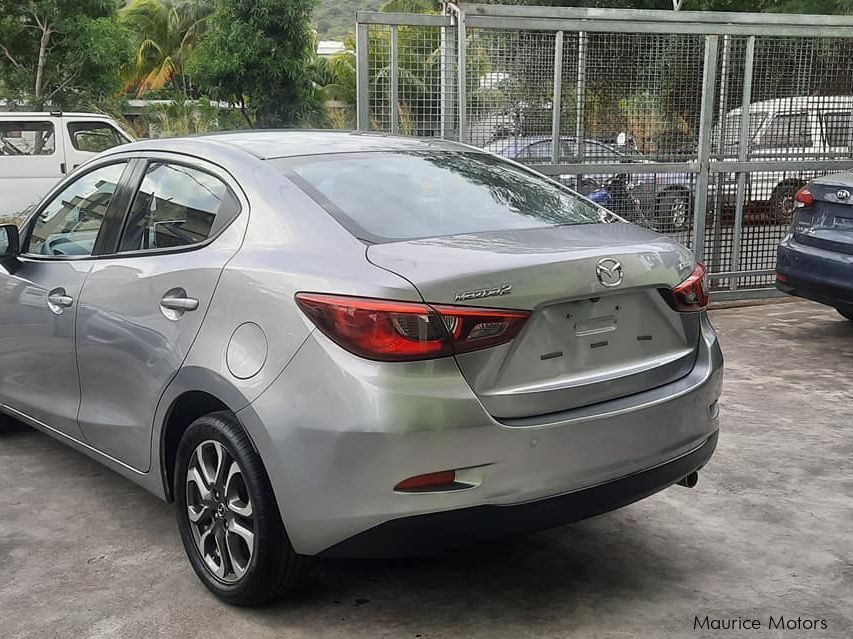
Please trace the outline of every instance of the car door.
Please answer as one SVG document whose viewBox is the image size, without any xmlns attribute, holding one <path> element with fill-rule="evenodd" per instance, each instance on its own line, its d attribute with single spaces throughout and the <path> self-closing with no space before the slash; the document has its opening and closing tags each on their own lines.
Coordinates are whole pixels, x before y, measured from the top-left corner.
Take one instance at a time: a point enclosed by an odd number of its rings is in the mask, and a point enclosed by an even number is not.
<svg viewBox="0 0 853 639">
<path fill-rule="evenodd" d="M 76 439 L 83 439 L 76 420 L 80 402 L 80 390 L 75 348 L 75 331 L 80 293 L 86 278 L 96 260 L 93 255 L 113 230 L 105 221 L 109 212 L 122 204 L 123 192 L 118 189 L 128 168 L 128 160 L 115 160 L 100 164 L 64 185 L 41 205 L 24 231 L 22 253 L 19 258 L 0 267 L 0 400 L 7 410 L 18 416 L 36 420 L 56 431 Z"/>
<path fill-rule="evenodd" d="M 63 144 L 57 142 L 56 120 L 46 116 L 42 118 L 23 117 L 19 118 L 2 116 L 0 120 L 0 217 L 17 218 L 29 207 L 38 203 L 41 199 L 63 176 L 62 167 L 65 161 Z"/>
<path fill-rule="evenodd" d="M 223 267 L 239 248 L 245 227 L 247 205 L 237 185 L 222 169 L 201 161 L 176 160 L 170 155 L 148 157 L 113 255 L 95 263 L 82 291 L 77 328 L 78 363 L 82 396 L 79 418 L 80 427 L 91 445 L 140 471 L 149 469 L 150 445 L 154 414 L 162 394 L 180 368 L 201 326 Z"/>
<path fill-rule="evenodd" d="M 114 147 L 131 141 L 129 137 L 107 121 L 68 116 L 63 116 L 65 160 L 67 169 L 70 172 L 99 153 Z"/>
</svg>

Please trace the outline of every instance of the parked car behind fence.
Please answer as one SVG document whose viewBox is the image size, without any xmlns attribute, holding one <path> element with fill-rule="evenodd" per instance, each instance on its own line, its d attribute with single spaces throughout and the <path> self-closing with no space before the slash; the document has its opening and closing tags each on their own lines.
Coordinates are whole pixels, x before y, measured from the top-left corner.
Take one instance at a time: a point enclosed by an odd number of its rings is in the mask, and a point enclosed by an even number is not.
<svg viewBox="0 0 853 639">
<path fill-rule="evenodd" d="M 639 207 L 624 206 L 615 211 L 633 222 L 662 231 L 681 231 L 688 228 L 691 220 L 694 197 L 695 176 L 684 173 L 633 173 L 625 180 L 633 197 L 639 202 Z M 559 146 L 559 163 L 576 163 L 582 161 L 591 164 L 590 173 L 580 177 L 573 175 L 561 175 L 557 179 L 585 195 L 603 187 L 615 175 L 596 172 L 594 164 L 623 164 L 651 163 L 651 159 L 631 147 L 608 144 L 598 140 L 586 139 L 584 143 L 582 157 L 575 137 L 562 137 Z M 548 136 L 519 136 L 505 138 L 486 145 L 484 149 L 532 166 L 552 163 L 552 138 Z"/>
</svg>

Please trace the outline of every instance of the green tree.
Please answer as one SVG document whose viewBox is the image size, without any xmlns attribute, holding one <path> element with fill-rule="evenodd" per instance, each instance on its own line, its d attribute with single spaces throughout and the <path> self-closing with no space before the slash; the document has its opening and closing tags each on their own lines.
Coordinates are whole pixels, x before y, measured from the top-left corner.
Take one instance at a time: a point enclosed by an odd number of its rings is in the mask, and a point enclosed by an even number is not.
<svg viewBox="0 0 853 639">
<path fill-rule="evenodd" d="M 309 25 L 314 0 L 217 0 L 213 14 L 209 17 L 208 28 L 191 57 L 187 70 L 192 81 L 208 95 L 239 105 L 246 120 L 252 127 L 269 127 L 301 124 L 322 118 L 323 103 L 307 71 L 314 55 L 314 39 Z"/>
<path fill-rule="evenodd" d="M 205 20 L 211 11 L 211 4 L 197 0 L 132 0 L 120 13 L 121 24 L 133 35 L 136 52 L 127 87 L 140 95 L 152 90 L 159 90 L 171 84 L 172 88 L 186 96 L 187 92 L 184 70 L 185 64 L 193 47 L 203 31 Z"/>
<path fill-rule="evenodd" d="M 112 94 L 120 87 L 117 61 L 128 57 L 127 36 L 115 20 L 116 0 L 19 0 L 14 2 L 0 1 L 0 72 L 7 97 L 15 101 L 31 103 L 36 109 L 43 109 L 48 102 L 58 106 L 68 106 L 102 98 Z"/>
</svg>

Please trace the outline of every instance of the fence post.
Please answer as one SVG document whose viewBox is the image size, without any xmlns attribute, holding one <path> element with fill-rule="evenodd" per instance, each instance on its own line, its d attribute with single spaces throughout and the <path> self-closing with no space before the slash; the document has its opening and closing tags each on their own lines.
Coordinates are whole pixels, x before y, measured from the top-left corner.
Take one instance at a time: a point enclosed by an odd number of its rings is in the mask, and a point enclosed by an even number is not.
<svg viewBox="0 0 853 639">
<path fill-rule="evenodd" d="M 466 77 L 467 51 L 466 14 L 464 10 L 460 6 L 457 16 L 457 94 L 458 120 L 458 141 L 464 143 L 468 143 L 467 108 L 467 94 Z"/>
<path fill-rule="evenodd" d="M 561 103 L 562 85 L 563 57 L 564 31 L 557 31 L 555 36 L 554 57 L 553 93 L 552 102 L 552 145 L 551 160 L 554 165 L 560 163 L 560 136 Z"/>
<path fill-rule="evenodd" d="M 578 32 L 578 60 L 576 94 L 576 121 L 575 134 L 578 151 L 578 162 L 583 164 L 585 155 L 585 146 L 584 142 L 585 134 L 585 98 L 586 78 L 587 56 L 587 32 Z M 583 178 L 579 175 L 576 178 L 578 188 Z"/>
<path fill-rule="evenodd" d="M 398 75 L 398 25 L 391 25 L 390 54 L 390 62 L 389 77 L 390 89 L 389 93 L 390 101 L 390 130 L 391 134 L 399 134 L 399 128 Z"/>
<path fill-rule="evenodd" d="M 725 128 L 725 115 L 727 111 L 728 93 L 730 73 L 731 37 L 724 34 L 720 59 L 720 89 L 718 113 L 718 134 L 715 143 L 719 152 L 723 147 L 723 139 L 726 133 Z M 718 173 L 715 185 L 716 196 L 714 206 L 712 255 L 708 261 L 709 270 L 719 272 L 725 270 L 722 264 L 722 199 L 719 195 L 726 181 L 727 174 Z"/>
<path fill-rule="evenodd" d="M 755 36 L 750 36 L 747 42 L 744 65 L 743 90 L 739 128 L 738 162 L 746 162 L 748 157 L 750 134 L 750 110 L 753 74 L 755 46 L 756 40 Z M 744 205 L 746 197 L 746 172 L 739 172 L 737 176 L 737 184 L 736 201 L 731 262 L 731 272 L 740 272 L 740 257 L 742 238 Z M 735 291 L 738 287 L 739 277 L 734 275 L 730 281 L 730 290 Z"/>
<path fill-rule="evenodd" d="M 441 27 L 440 46 L 440 81 L 441 91 L 440 132 L 442 139 L 451 139 L 453 135 L 454 86 L 453 77 L 455 69 L 456 45 L 452 40 L 450 33 L 451 27 Z"/>
<path fill-rule="evenodd" d="M 705 50 L 703 74 L 703 84 L 700 113 L 699 138 L 697 152 L 699 167 L 696 185 L 696 194 L 694 212 L 694 233 L 692 248 L 697 260 L 703 260 L 704 254 L 705 228 L 710 171 L 711 137 L 713 122 L 713 111 L 716 88 L 716 76 L 718 43 L 719 35 L 707 35 L 705 41 Z"/>
<path fill-rule="evenodd" d="M 369 40 L 368 25 L 359 23 L 356 28 L 356 67 L 357 99 L 357 130 L 362 131 L 368 131 L 370 118 L 369 109 L 369 70 L 368 66 L 369 58 L 368 46 Z"/>
</svg>

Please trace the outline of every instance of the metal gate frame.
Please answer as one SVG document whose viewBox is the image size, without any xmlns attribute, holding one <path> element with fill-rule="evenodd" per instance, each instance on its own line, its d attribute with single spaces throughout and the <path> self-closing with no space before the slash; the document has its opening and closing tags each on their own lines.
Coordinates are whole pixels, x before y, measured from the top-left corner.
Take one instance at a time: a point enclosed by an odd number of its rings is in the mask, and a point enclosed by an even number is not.
<svg viewBox="0 0 853 639">
<path fill-rule="evenodd" d="M 552 148 L 551 164 L 537 165 L 536 169 L 549 176 L 589 174 L 591 164 L 583 162 L 583 144 L 579 144 L 580 163 L 559 164 L 564 34 L 578 34 L 577 98 L 575 132 L 577 140 L 584 140 L 584 101 L 587 61 L 586 41 L 588 33 L 688 34 L 704 36 L 704 55 L 696 158 L 686 162 L 658 162 L 639 164 L 595 164 L 595 173 L 682 173 L 696 175 L 691 248 L 699 261 L 706 257 L 706 221 L 709 187 L 714 174 L 736 174 L 736 199 L 730 270 L 711 273 L 712 277 L 729 281 L 728 290 L 714 292 L 715 300 L 771 296 L 776 292 L 773 288 L 742 289 L 737 286 L 739 278 L 772 274 L 772 270 L 742 270 L 742 238 L 747 174 L 762 171 L 838 171 L 853 168 L 853 159 L 748 160 L 749 121 L 756 37 L 787 36 L 849 38 L 853 47 L 853 17 L 837 16 L 735 13 L 488 5 L 446 2 L 443 15 L 370 12 L 358 12 L 356 22 L 357 128 L 362 131 L 370 131 L 369 29 L 377 24 L 390 28 L 390 133 L 397 134 L 398 28 L 403 27 L 441 27 L 441 63 L 456 65 L 455 85 L 451 86 L 446 73 L 441 72 L 441 138 L 467 140 L 467 83 L 466 72 L 467 32 L 469 28 L 555 32 L 554 57 Z M 732 36 L 748 37 L 743 67 L 743 86 L 737 160 L 712 158 L 712 135 L 718 74 L 722 74 L 724 88 L 727 70 L 729 41 Z"/>
</svg>

